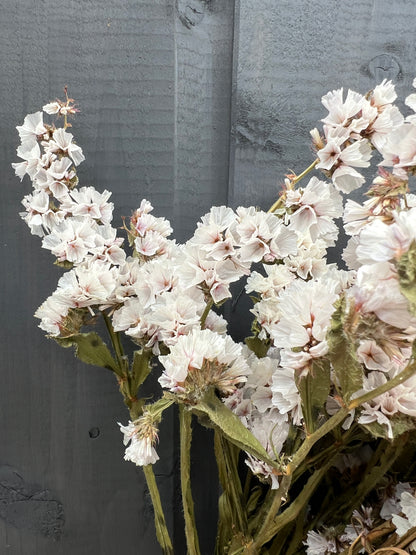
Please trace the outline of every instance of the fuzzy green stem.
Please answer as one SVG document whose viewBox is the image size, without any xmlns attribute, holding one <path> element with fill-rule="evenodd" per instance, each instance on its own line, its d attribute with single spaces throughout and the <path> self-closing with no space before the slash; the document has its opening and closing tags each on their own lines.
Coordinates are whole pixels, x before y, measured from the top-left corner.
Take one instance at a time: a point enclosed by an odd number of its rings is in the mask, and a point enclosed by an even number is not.
<svg viewBox="0 0 416 555">
<path fill-rule="evenodd" d="M 124 353 L 120 338 L 120 334 L 114 331 L 111 320 L 107 314 L 102 311 L 101 313 L 103 317 L 106 327 L 110 337 L 117 360 L 121 371 L 125 376 L 125 362 Z"/>
<path fill-rule="evenodd" d="M 191 471 L 190 450 L 192 438 L 192 413 L 185 408 L 183 404 L 179 404 L 180 438 L 180 466 L 181 486 L 182 500 L 184 512 L 186 541 L 189 555 L 200 555 L 200 551 L 194 512 L 194 505 L 191 488 Z"/>
<path fill-rule="evenodd" d="M 157 538 L 163 551 L 164 555 L 174 555 L 173 547 L 170 538 L 166 523 L 158 489 L 152 465 L 145 465 L 143 469 L 147 485 L 151 498 L 154 510 L 155 524 Z"/>
<path fill-rule="evenodd" d="M 275 509 L 279 510 L 281 503 L 286 500 L 285 497 L 290 486 L 291 476 L 284 477 L 275 497 L 275 501 L 256 537 L 249 553 L 253 555 L 259 553 L 262 546 L 269 541 L 281 530 L 289 523 L 296 519 L 306 505 L 322 479 L 334 461 L 332 457 L 321 469 L 315 469 L 302 490 L 294 500 L 280 515 L 276 516 Z"/>
<path fill-rule="evenodd" d="M 110 319 L 107 314 L 101 312 L 112 343 L 121 374 L 126 380 L 120 384 L 120 392 L 122 393 L 125 403 L 129 407 L 130 417 L 132 421 L 136 420 L 141 414 L 142 404 L 136 397 L 131 390 L 131 382 L 128 370 L 128 363 L 126 359 L 120 339 L 119 333 L 115 332 Z M 152 465 L 145 465 L 143 469 L 147 485 L 151 498 L 154 510 L 155 524 L 157 538 L 162 548 L 164 555 L 173 555 L 173 549 L 166 523 L 164 514 L 156 481 L 153 470 Z"/>
<path fill-rule="evenodd" d="M 239 449 L 233 445 L 216 430 L 214 437 L 214 446 L 219 475 L 223 493 L 220 499 L 219 530 L 217 541 L 216 553 L 223 553 L 226 543 L 235 541 L 243 543 L 247 537 L 247 531 L 248 527 L 246 507 L 241 484 L 240 477 L 238 471 L 238 457 Z M 222 523 L 229 523 L 228 529 L 221 528 Z"/>
<path fill-rule="evenodd" d="M 210 299 L 207 303 L 207 304 L 201 317 L 200 321 L 200 325 L 201 329 L 204 329 L 207 317 L 214 303 L 212 299 Z"/>
</svg>

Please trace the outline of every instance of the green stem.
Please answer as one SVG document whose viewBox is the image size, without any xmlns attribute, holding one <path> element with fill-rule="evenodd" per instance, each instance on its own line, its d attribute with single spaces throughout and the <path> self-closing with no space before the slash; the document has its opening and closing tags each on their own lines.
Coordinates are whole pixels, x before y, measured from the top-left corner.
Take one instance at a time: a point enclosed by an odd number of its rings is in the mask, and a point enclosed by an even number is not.
<svg viewBox="0 0 416 555">
<path fill-rule="evenodd" d="M 191 471 L 190 450 L 192 438 L 192 413 L 185 408 L 183 404 L 179 404 L 180 438 L 180 466 L 181 486 L 182 500 L 184 512 L 186 541 L 187 545 L 188 555 L 200 555 L 200 551 L 194 512 L 194 504 L 191 489 Z"/>
<path fill-rule="evenodd" d="M 130 417 L 132 421 L 136 420 L 141 414 L 142 404 L 131 391 L 131 377 L 129 374 L 127 357 L 125 357 L 119 333 L 114 331 L 111 321 L 107 314 L 101 312 L 112 343 L 119 367 L 121 375 L 124 379 L 120 384 L 120 392 L 122 393 L 125 403 L 129 407 Z M 154 510 L 156 534 L 163 551 L 164 555 L 173 555 L 173 549 L 166 523 L 164 514 L 156 481 L 153 470 L 152 465 L 142 466 Z"/>
<path fill-rule="evenodd" d="M 251 553 L 255 554 L 259 553 L 262 546 L 269 541 L 281 530 L 289 523 L 298 517 L 302 510 L 308 502 L 310 498 L 334 461 L 334 458 L 328 460 L 322 468 L 314 470 L 304 487 L 291 504 L 280 514 L 276 517 L 273 512 L 278 505 L 279 509 L 282 502 L 286 496 L 277 499 L 259 532 L 251 548 Z M 290 476 L 283 477 L 281 486 L 278 491 L 287 492 L 290 485 Z M 285 484 L 285 478 L 287 479 Z"/>
<path fill-rule="evenodd" d="M 116 357 L 121 371 L 124 376 L 126 373 L 125 362 L 125 358 L 123 349 L 120 338 L 120 334 L 114 331 L 111 320 L 107 314 L 102 311 L 101 313 L 103 317 L 107 330 L 109 334 Z"/>
<path fill-rule="evenodd" d="M 212 299 L 210 299 L 207 304 L 201 317 L 200 321 L 200 325 L 201 329 L 204 329 L 207 317 L 214 303 Z"/>
<path fill-rule="evenodd" d="M 408 441 L 408 434 L 403 434 L 393 442 L 389 442 L 386 440 L 381 440 L 373 456 L 368 465 L 363 477 L 354 489 L 353 494 L 349 489 L 343 496 L 338 498 L 337 507 L 336 511 L 332 509 L 321 515 L 324 522 L 329 518 L 335 522 L 347 522 L 350 518 L 352 513 L 355 508 L 359 507 L 363 500 L 379 483 L 395 462 L 402 452 L 405 445 Z"/>
<path fill-rule="evenodd" d="M 240 478 L 238 471 L 238 457 L 239 449 L 222 437 L 220 432 L 215 431 L 214 440 L 214 446 L 220 481 L 223 492 L 220 498 L 219 507 L 219 527 L 217 541 L 216 553 L 223 553 L 226 545 L 230 542 L 236 541 L 242 544 L 247 537 L 248 522 L 247 521 L 246 504 L 244 498 Z"/>
<path fill-rule="evenodd" d="M 147 485 L 151 498 L 154 510 L 156 534 L 160 545 L 163 551 L 164 555 L 174 555 L 173 547 L 170 538 L 166 523 L 158 489 L 152 465 L 145 465 L 143 469 Z"/>
</svg>

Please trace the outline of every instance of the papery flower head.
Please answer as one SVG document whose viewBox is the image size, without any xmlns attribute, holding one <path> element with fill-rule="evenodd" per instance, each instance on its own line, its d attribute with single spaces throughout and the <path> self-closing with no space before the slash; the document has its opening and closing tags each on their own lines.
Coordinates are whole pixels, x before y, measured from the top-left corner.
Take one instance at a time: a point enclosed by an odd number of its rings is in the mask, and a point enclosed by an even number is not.
<svg viewBox="0 0 416 555">
<path fill-rule="evenodd" d="M 242 346 L 235 343 L 228 335 L 220 335 L 208 329 L 201 330 L 195 327 L 189 334 L 179 337 L 177 343 L 171 347 L 170 354 L 158 357 L 165 369 L 159 380 L 161 386 L 194 399 L 198 398 L 212 386 L 224 397 L 233 393 L 238 385 L 246 381 L 249 368 L 242 354 Z"/>
<path fill-rule="evenodd" d="M 139 466 L 144 466 L 155 463 L 159 458 L 154 446 L 158 440 L 158 431 L 149 414 L 144 413 L 144 415 L 134 422 L 130 421 L 126 427 L 119 423 L 120 429 L 124 435 L 123 443 L 128 446 L 126 449 L 124 459 L 132 462 Z"/>
</svg>

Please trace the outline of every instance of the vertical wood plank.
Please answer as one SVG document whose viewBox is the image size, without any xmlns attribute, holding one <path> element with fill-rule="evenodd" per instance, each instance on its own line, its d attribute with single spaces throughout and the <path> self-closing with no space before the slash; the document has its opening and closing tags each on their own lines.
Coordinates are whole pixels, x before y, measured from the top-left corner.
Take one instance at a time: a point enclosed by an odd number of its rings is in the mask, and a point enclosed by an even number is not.
<svg viewBox="0 0 416 555">
<path fill-rule="evenodd" d="M 226 204 L 228 193 L 229 146 L 231 107 L 231 88 L 234 20 L 234 0 L 178 0 L 176 5 L 175 30 L 176 59 L 175 146 L 174 213 L 173 223 L 177 240 L 186 240 L 193 234 L 197 221 L 214 205 Z M 214 454 L 212 432 L 198 425 L 194 418 L 194 429 L 192 449 L 192 489 L 196 505 L 196 519 L 202 555 L 213 554 L 217 525 L 218 479 Z M 182 514 L 178 512 L 175 528 L 183 528 Z M 185 553 L 186 549 L 183 543 L 178 548 L 178 553 Z"/>
<path fill-rule="evenodd" d="M 3 445 L 0 474 L 0 552 L 22 555 L 41 554 L 47 555 L 97 553 L 109 555 L 119 552 L 129 555 L 160 552 L 154 533 L 153 519 L 141 471 L 122 459 L 124 450 L 116 421 L 126 422 L 128 417 L 113 377 L 109 372 L 77 363 L 69 350 L 63 350 L 43 337 L 32 315 L 35 310 L 54 289 L 60 273 L 49 254 L 41 249 L 38 238 L 32 237 L 17 216 L 22 196 L 30 190 L 27 183 L 20 186 L 10 166 L 18 140 L 15 125 L 20 124 L 25 114 L 39 109 L 48 100 L 61 95 L 65 84 L 79 103 L 82 113 L 74 122 L 73 131 L 87 158 L 79 173 L 81 184 L 111 190 L 116 207 L 114 225 L 119 225 L 121 215 L 129 215 L 144 196 L 150 198 L 159 212 L 171 212 L 174 159 L 174 96 L 175 78 L 173 1 L 61 2 L 23 0 L 17 7 L 13 1 L 2 4 L 0 62 L 6 78 L 1 80 L 1 165 L 3 178 L 1 210 L 3 269 L 2 279 L 2 390 L 0 434 Z M 156 468 L 169 525 L 173 530 L 173 421 L 166 419 L 161 435 L 160 453 L 162 461 Z"/>
</svg>

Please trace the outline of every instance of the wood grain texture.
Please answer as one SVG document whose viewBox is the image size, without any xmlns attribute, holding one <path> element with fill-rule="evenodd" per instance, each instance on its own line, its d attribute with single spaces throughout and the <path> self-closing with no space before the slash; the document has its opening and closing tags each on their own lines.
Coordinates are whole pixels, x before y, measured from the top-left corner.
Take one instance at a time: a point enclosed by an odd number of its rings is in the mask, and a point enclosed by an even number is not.
<svg viewBox="0 0 416 555">
<path fill-rule="evenodd" d="M 2 358 L 0 492 L 0 553 L 19 555 L 113 555 L 117 553 L 150 555 L 160 553 L 154 534 L 153 517 L 141 470 L 122 460 L 124 450 L 117 424 L 128 419 L 111 372 L 77 363 L 71 352 L 44 338 L 33 317 L 34 311 L 56 286 L 61 271 L 52 265 L 53 259 L 19 219 L 20 199 L 31 190 L 28 181 L 20 185 L 10 166 L 19 140 L 15 128 L 27 113 L 37 111 L 46 101 L 62 96 L 64 84 L 79 104 L 82 113 L 73 121 L 73 131 L 87 158 L 79 168 L 80 184 L 111 190 L 115 205 L 114 226 L 146 197 L 155 205 L 155 213 L 171 219 L 178 240 L 189 238 L 198 219 L 212 205 L 227 201 L 233 18 L 233 4 L 227 1 L 176 2 L 172 0 L 70 1 L 52 0 L 4 0 L 0 22 L 0 99 L 0 134 L 2 255 L 1 290 Z M 175 450 L 175 418 L 172 410 L 162 424 L 159 451 L 162 460 L 154 467 L 177 553 L 184 553 L 181 512 L 177 494 L 177 454 Z M 194 488 L 202 508 L 197 517 L 201 529 L 202 553 L 211 553 L 216 519 L 217 481 L 213 460 L 208 456 L 210 433 L 200 429 L 194 440 Z M 147 389 L 149 396 L 158 391 L 157 375 Z"/>
<path fill-rule="evenodd" d="M 232 130 L 230 200 L 232 204 L 257 204 L 267 209 L 275 199 L 279 184 L 289 170 L 300 172 L 312 162 L 309 132 L 326 113 L 319 100 L 327 91 L 341 87 L 354 89 L 364 93 L 385 78 L 390 78 L 397 82 L 399 96 L 410 91 L 413 77 L 416 73 L 414 29 L 416 6 L 411 0 L 386 1 L 382 0 L 370 0 L 341 2 L 321 0 L 278 0 L 258 0 L 254 3 L 247 0 L 238 0 L 234 52 L 235 68 L 233 86 L 233 125 Z"/>
<path fill-rule="evenodd" d="M 82 108 L 73 130 L 88 159 L 79 169 L 80 184 L 113 191 L 116 223 L 129 214 L 145 196 L 155 205 L 155 214 L 171 218 L 178 241 L 190 236 L 199 217 L 214 204 L 257 204 L 267 209 L 276 196 L 278 183 L 289 169 L 300 171 L 311 159 L 309 132 L 325 114 L 319 98 L 328 90 L 344 86 L 365 92 L 385 77 L 397 80 L 399 96 L 409 91 L 416 69 L 414 26 L 416 6 L 412 0 L 352 0 L 345 2 L 318 0 L 258 0 L 254 2 L 223 0 L 69 0 L 2 0 L 0 24 L 0 136 L 1 194 L 0 211 L 2 270 L 0 274 L 2 342 L 0 420 L 0 553 L 15 555 L 73 555 L 156 554 L 160 552 L 155 540 L 151 510 L 140 470 L 122 460 L 123 446 L 116 422 L 128 420 L 111 373 L 75 362 L 72 353 L 45 339 L 31 315 L 55 287 L 61 273 L 18 217 L 21 197 L 29 191 L 28 183 L 19 184 L 10 167 L 18 140 L 15 128 L 27 113 L 36 111 L 47 101 L 60 96 L 65 83 Z M 193 446 L 193 486 L 199 505 L 197 515 L 203 555 L 211 555 L 216 515 L 217 480 L 207 430 L 198 429 Z M 178 508 L 177 457 L 173 438 L 177 432 L 172 411 L 163 423 L 159 452 L 162 460 L 155 468 L 178 554 L 184 553 L 181 512 Z M 240 338 L 250 322 L 242 322 L 239 306 L 233 331 Z M 148 392 L 156 391 L 156 377 Z"/>
</svg>

